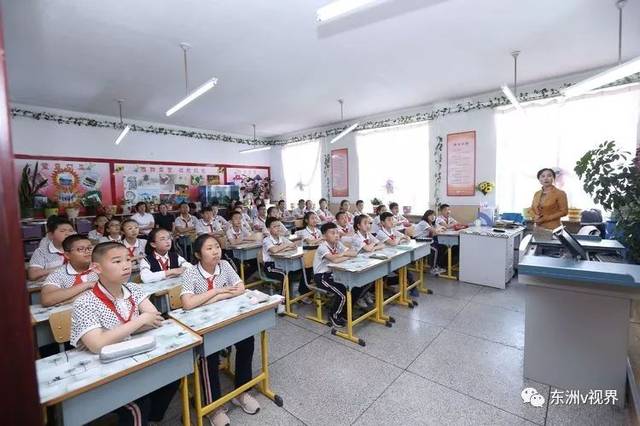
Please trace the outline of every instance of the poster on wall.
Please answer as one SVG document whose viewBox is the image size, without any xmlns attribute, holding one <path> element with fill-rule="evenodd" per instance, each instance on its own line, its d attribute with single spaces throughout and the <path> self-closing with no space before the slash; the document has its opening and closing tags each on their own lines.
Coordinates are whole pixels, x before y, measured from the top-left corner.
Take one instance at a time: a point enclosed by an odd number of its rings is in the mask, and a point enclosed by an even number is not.
<svg viewBox="0 0 640 426">
<path fill-rule="evenodd" d="M 475 177 L 476 135 L 475 131 L 447 134 L 447 152 L 446 156 L 447 160 L 447 196 L 473 196 L 476 191 Z"/>
<path fill-rule="evenodd" d="M 235 166 L 226 168 L 226 183 L 238 186 L 240 198 L 245 201 L 249 194 L 254 199 L 256 198 L 269 199 L 271 187 L 270 176 L 270 171 L 269 167 L 245 167 Z"/>
<path fill-rule="evenodd" d="M 344 148 L 331 151 L 331 193 L 333 197 L 345 197 L 349 195 L 348 157 L 348 148 Z"/>
<path fill-rule="evenodd" d="M 17 158 L 15 162 L 15 170 L 17 174 L 17 181 L 19 183 L 23 167 L 29 163 L 32 172 L 38 162 L 38 173 L 42 179 L 47 179 L 47 184 L 39 191 L 43 196 L 35 207 L 38 208 L 48 201 L 57 202 L 60 208 L 72 207 L 93 206 L 102 204 L 107 205 L 112 204 L 110 185 L 109 162 L 103 162 L 52 160 L 44 158 L 23 159 Z"/>
<path fill-rule="evenodd" d="M 199 187 L 204 186 L 211 182 L 221 182 L 223 170 L 216 166 L 202 166 L 194 165 L 190 166 L 166 164 L 125 163 L 114 163 L 114 171 L 115 193 L 118 204 L 134 204 L 141 201 L 154 203 L 165 202 L 172 204 L 198 200 L 200 195 Z"/>
</svg>

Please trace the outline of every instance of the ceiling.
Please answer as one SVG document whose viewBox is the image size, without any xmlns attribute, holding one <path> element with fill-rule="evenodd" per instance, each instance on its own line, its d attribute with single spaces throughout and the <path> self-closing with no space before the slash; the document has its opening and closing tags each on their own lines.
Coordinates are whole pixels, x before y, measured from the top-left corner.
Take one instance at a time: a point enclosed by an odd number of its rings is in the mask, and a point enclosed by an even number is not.
<svg viewBox="0 0 640 426">
<path fill-rule="evenodd" d="M 611 64 L 617 59 L 617 11 L 612 0 L 539 0 L 526 2 L 513 0 L 390 0 L 366 11 L 320 26 L 315 21 L 315 10 L 330 0 L 79 0 L 1 0 L 11 102 L 117 116 L 116 98 L 125 98 L 124 111 L 127 118 L 248 135 L 252 132 L 251 123 L 256 123 L 259 137 L 273 136 L 340 121 L 339 97 L 344 99 L 345 120 L 491 90 L 513 80 L 511 50 L 520 49 L 519 81 L 534 81 Z M 185 95 L 181 43 L 190 42 L 189 67 L 191 89 L 212 77 L 220 79 L 217 87 L 167 119 L 163 113 Z M 623 57 L 640 56 L 640 0 L 630 0 L 624 10 Z"/>
</svg>

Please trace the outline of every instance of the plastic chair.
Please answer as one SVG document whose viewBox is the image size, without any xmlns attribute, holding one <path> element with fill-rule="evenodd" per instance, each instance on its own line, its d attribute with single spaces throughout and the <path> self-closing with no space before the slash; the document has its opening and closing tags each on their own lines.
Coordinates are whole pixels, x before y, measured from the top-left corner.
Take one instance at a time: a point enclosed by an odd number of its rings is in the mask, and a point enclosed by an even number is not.
<svg viewBox="0 0 640 426">
<path fill-rule="evenodd" d="M 59 344 L 60 351 L 64 353 L 65 349 L 64 344 L 70 340 L 71 324 L 72 308 L 67 310 L 51 313 L 49 319 L 49 323 L 54 340 Z"/>
</svg>

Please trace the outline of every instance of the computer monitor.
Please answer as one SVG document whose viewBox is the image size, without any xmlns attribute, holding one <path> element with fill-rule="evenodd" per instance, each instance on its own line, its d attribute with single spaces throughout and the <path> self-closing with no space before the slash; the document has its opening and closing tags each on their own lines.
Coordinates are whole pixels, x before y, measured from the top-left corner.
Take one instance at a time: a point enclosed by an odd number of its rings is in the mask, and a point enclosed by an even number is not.
<svg viewBox="0 0 640 426">
<path fill-rule="evenodd" d="M 571 254 L 575 258 L 579 260 L 588 260 L 587 253 L 577 240 L 563 227 L 565 226 L 561 226 L 553 230 L 553 234 Z"/>
</svg>

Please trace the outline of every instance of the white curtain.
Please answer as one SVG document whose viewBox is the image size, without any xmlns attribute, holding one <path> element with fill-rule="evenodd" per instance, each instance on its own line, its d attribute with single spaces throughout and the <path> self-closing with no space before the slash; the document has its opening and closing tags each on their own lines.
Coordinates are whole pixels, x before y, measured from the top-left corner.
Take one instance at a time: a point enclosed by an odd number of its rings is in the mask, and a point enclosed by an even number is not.
<svg viewBox="0 0 640 426">
<path fill-rule="evenodd" d="M 513 109 L 495 112 L 497 143 L 496 200 L 500 212 L 520 212 L 530 205 L 534 192 L 540 188 L 535 173 L 546 166 L 560 172 L 557 181 L 557 186 L 567 192 L 569 206 L 582 209 L 597 207 L 583 189 L 580 181 L 573 170 L 577 161 L 583 154 L 606 140 L 615 140 L 617 146 L 633 154 L 636 150 L 640 99 L 640 89 L 636 86 L 606 91 L 562 102 L 558 99 L 524 105 L 525 114 Z"/>
<path fill-rule="evenodd" d="M 299 144 L 288 145 L 282 148 L 281 155 L 282 160 L 285 184 L 287 206 L 294 202 L 297 206 L 297 199 L 311 199 L 317 204 L 318 200 L 321 196 L 321 147 L 319 139 Z"/>
<path fill-rule="evenodd" d="M 374 130 L 356 132 L 356 144 L 359 174 L 359 190 L 360 198 L 364 200 L 367 207 L 371 208 L 371 199 L 376 197 L 385 203 L 396 202 L 401 206 L 412 206 L 412 214 L 421 214 L 428 208 L 429 200 L 429 129 L 427 123 L 422 123 Z"/>
</svg>

